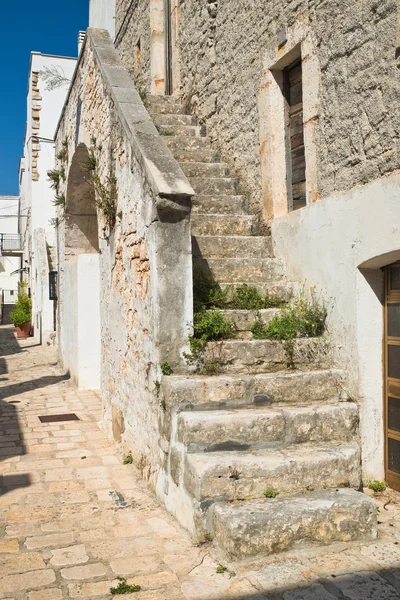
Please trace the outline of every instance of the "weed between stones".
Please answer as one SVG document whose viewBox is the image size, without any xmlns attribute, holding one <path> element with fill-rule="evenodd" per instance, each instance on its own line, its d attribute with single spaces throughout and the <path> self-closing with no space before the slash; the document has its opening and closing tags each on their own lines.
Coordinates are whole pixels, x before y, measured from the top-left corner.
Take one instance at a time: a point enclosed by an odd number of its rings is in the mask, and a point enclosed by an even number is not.
<svg viewBox="0 0 400 600">
<path fill-rule="evenodd" d="M 386 490 L 387 486 L 386 482 L 385 481 L 373 480 L 368 483 L 368 488 L 372 490 L 376 493 L 380 493 Z"/>
<path fill-rule="evenodd" d="M 262 322 L 259 315 L 253 326 L 252 331 L 254 339 L 265 339 L 288 340 L 303 337 L 318 337 L 322 336 L 325 330 L 327 314 L 327 309 L 325 305 L 315 293 L 314 286 L 311 290 L 310 300 L 304 297 L 300 297 L 294 304 L 281 310 L 281 314 L 274 317 L 267 325 Z"/>
<path fill-rule="evenodd" d="M 121 577 L 120 577 L 115 578 L 119 581 L 118 585 L 119 586 L 110 588 L 110 593 L 114 595 L 121 595 L 131 593 L 138 592 L 141 590 L 141 586 L 134 584 L 131 585 L 127 584 L 127 580 L 125 578 Z"/>
</svg>

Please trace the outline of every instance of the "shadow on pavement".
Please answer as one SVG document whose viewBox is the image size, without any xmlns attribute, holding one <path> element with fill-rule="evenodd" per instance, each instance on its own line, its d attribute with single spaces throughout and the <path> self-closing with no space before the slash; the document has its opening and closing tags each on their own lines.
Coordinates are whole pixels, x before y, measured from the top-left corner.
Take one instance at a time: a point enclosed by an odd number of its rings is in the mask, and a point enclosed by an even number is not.
<svg viewBox="0 0 400 600">
<path fill-rule="evenodd" d="M 400 566 L 398 567 L 351 573 L 339 575 L 331 574 L 319 579 L 299 584 L 289 585 L 282 585 L 282 576 L 276 587 L 276 591 L 254 593 L 235 596 L 233 600 L 400 600 Z M 264 577 L 267 582 L 269 578 L 268 565 L 257 573 L 258 580 Z M 329 552 L 329 548 L 321 547 L 321 553 Z M 272 577 L 267 587 L 274 588 Z M 279 567 L 279 562 L 274 564 Z M 220 600 L 224 600 L 222 594 Z"/>
<path fill-rule="evenodd" d="M 69 375 L 56 376 L 52 375 L 17 383 L 7 383 L 9 378 L 3 376 L 8 373 L 6 357 L 23 352 L 14 335 L 14 327 L 4 326 L 0 328 L 0 462 L 5 461 L 9 463 L 18 457 L 27 454 L 18 414 L 19 400 L 5 400 L 20 394 L 53 385 L 69 379 Z M 19 488 L 28 487 L 32 482 L 32 478 L 29 473 L 8 473 L 5 471 L 0 477 L 0 496 Z"/>
</svg>

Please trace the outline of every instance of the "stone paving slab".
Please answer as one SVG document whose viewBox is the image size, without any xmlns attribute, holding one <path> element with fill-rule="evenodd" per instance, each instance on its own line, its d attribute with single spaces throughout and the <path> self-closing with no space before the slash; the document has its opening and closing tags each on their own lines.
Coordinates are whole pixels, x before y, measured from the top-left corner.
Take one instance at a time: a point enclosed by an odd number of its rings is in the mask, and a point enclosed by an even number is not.
<svg viewBox="0 0 400 600">
<path fill-rule="evenodd" d="M 121 576 L 143 588 L 140 592 L 123 596 L 135 600 L 383 600 L 400 599 L 400 496 L 388 491 L 379 498 L 379 539 L 371 543 L 335 544 L 327 548 L 316 545 L 296 547 L 289 552 L 243 564 L 225 562 L 218 550 L 209 545 L 196 547 L 189 536 L 165 510 L 131 466 L 123 466 L 114 443 L 107 439 L 100 426 L 102 412 L 100 396 L 94 391 L 79 391 L 73 387 L 57 364 L 55 348 L 37 346 L 33 340 L 16 341 L 12 327 L 0 326 L 0 600 L 67 600 L 77 598 L 92 600 L 111 600 L 110 588 L 117 585 L 116 577 Z M 72 422 L 40 423 L 38 415 L 76 413 L 81 420 Z M 220 562 L 228 569 L 223 575 L 215 572 Z"/>
</svg>

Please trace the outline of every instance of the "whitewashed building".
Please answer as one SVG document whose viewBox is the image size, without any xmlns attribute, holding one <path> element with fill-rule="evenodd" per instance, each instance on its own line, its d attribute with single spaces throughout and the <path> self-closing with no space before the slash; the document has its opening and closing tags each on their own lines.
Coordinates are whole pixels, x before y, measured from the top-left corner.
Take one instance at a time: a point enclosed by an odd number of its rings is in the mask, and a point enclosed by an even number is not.
<svg viewBox="0 0 400 600">
<path fill-rule="evenodd" d="M 24 155 L 20 165 L 20 196 L 21 200 L 19 228 L 22 237 L 23 251 L 23 264 L 30 268 L 24 275 L 28 282 L 31 291 L 33 307 L 32 321 L 34 329 L 34 334 L 38 341 L 47 342 L 55 328 L 55 300 L 50 299 L 49 280 L 49 273 L 56 271 L 55 224 L 56 213 L 54 203 L 55 195 L 47 174 L 54 166 L 55 159 L 54 148 L 54 133 L 75 67 L 76 59 L 31 52 L 27 97 L 27 120 L 24 147 Z"/>
<path fill-rule="evenodd" d="M 19 277 L 19 272 L 21 264 L 20 243 L 20 238 L 18 234 L 18 221 L 19 197 L 7 195 L 5 196 L 0 196 L 0 323 L 9 323 L 9 312 L 16 299 Z"/>
</svg>

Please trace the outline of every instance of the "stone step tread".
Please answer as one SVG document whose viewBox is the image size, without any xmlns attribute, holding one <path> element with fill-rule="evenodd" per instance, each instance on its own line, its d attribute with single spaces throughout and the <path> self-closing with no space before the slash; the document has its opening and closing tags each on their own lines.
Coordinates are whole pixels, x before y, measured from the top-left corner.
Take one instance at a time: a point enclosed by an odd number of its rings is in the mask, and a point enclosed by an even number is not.
<svg viewBox="0 0 400 600">
<path fill-rule="evenodd" d="M 242 235 L 247 236 L 258 233 L 258 223 L 255 216 L 251 215 L 221 215 L 217 214 L 213 215 L 193 214 L 191 217 L 191 225 L 192 235 L 199 236 L 219 236 L 224 235 L 233 236 Z"/>
<path fill-rule="evenodd" d="M 197 124 L 197 118 L 191 115 L 181 114 L 162 114 L 153 114 L 152 117 L 153 120 L 156 125 L 169 126 L 176 126 L 183 125 L 196 126 Z"/>
<path fill-rule="evenodd" d="M 192 199 L 192 214 L 201 215 L 199 214 L 207 215 L 211 214 L 232 216 L 237 215 L 243 215 L 248 213 L 248 201 L 246 197 L 241 195 L 204 195 L 196 194 Z"/>
<path fill-rule="evenodd" d="M 184 108 L 181 104 L 179 99 L 171 96 L 158 96 L 152 95 L 147 97 L 145 102 L 147 109 L 150 114 L 185 114 Z"/>
<path fill-rule="evenodd" d="M 206 137 L 205 129 L 203 126 L 191 125 L 179 124 L 175 125 L 161 124 L 157 124 L 156 126 L 162 137 L 167 138 L 180 136 L 185 137 L 187 136 L 192 137 Z"/>
<path fill-rule="evenodd" d="M 303 403 L 305 398 L 307 403 L 335 402 L 347 400 L 347 396 L 343 391 L 345 372 L 339 369 L 318 369 L 311 371 L 282 371 L 248 375 L 227 374 L 210 376 L 206 375 L 174 375 L 162 378 L 162 392 L 165 403 L 181 410 L 219 410 L 223 408 L 230 408 L 251 407 Z"/>
<path fill-rule="evenodd" d="M 234 194 L 238 192 L 238 179 L 230 177 L 212 177 L 208 176 L 206 177 L 189 177 L 189 180 L 195 192 L 199 194 L 209 194 L 218 195 L 219 193 L 223 195 L 230 194 Z"/>
<path fill-rule="evenodd" d="M 318 338 L 295 338 L 289 352 L 286 343 L 280 340 L 246 340 L 230 339 L 212 342 L 208 342 L 204 356 L 205 361 L 218 362 L 222 373 L 256 373 L 280 371 L 285 367 L 292 369 L 301 367 L 302 369 L 329 368 L 332 362 L 332 350 L 326 337 Z"/>
<path fill-rule="evenodd" d="M 205 137 L 176 136 L 164 136 L 164 140 L 167 146 L 174 148 L 185 149 L 211 149 L 211 143 L 209 138 Z"/>
<path fill-rule="evenodd" d="M 179 163 L 180 167 L 188 178 L 193 178 L 197 177 L 202 178 L 225 178 L 230 176 L 230 171 L 229 167 L 226 163 L 218 162 L 190 162 L 184 161 Z"/>
<path fill-rule="evenodd" d="M 185 458 L 185 487 L 198 500 L 224 498 L 231 500 L 262 498 L 266 489 L 271 489 L 282 495 L 304 491 L 308 488 L 321 489 L 339 486 L 358 489 L 360 485 L 360 449 L 356 442 L 319 444 L 315 443 L 297 444 L 280 448 L 253 450 L 238 452 L 186 453 Z"/>
<path fill-rule="evenodd" d="M 218 282 L 222 279 L 230 283 L 242 283 L 245 278 L 250 277 L 253 282 L 261 282 L 274 281 L 285 276 L 284 263 L 279 259 L 269 257 L 265 258 L 208 258 L 193 256 L 193 261 L 194 267 L 198 270 L 210 273 L 213 278 Z"/>
<path fill-rule="evenodd" d="M 213 527 L 216 540 L 221 549 L 230 556 L 240 558 L 273 553 L 289 549 L 295 543 L 305 540 L 327 544 L 337 541 L 347 541 L 361 539 L 375 539 L 377 535 L 377 525 L 376 506 L 374 500 L 358 491 L 343 488 L 335 490 L 311 492 L 290 497 L 252 500 L 236 503 L 216 503 L 213 519 Z"/>
<path fill-rule="evenodd" d="M 193 256 L 203 258 L 213 258 L 217 259 L 228 258 L 255 258 L 259 259 L 266 258 L 273 258 L 272 240 L 270 237 L 258 236 L 192 236 L 192 244 Z"/>
<path fill-rule="evenodd" d="M 213 148 L 189 148 L 183 147 L 179 146 L 170 146 L 170 150 L 174 157 L 178 162 L 221 162 L 221 156 L 219 151 Z"/>
<path fill-rule="evenodd" d="M 260 320 L 265 324 L 269 323 L 274 317 L 279 315 L 281 311 L 280 308 L 256 309 L 249 309 L 245 310 L 241 309 L 223 308 L 219 308 L 218 310 L 223 313 L 226 318 L 230 319 L 235 323 L 236 327 L 239 331 L 250 331 L 255 321 Z"/>
<path fill-rule="evenodd" d="M 186 447 L 188 452 L 247 451 L 252 449 L 313 442 L 352 441 L 356 435 L 358 423 L 358 409 L 356 403 L 336 403 L 338 404 L 298 406 L 287 405 L 262 408 L 210 411 L 179 412 L 177 432 L 178 438 Z"/>
</svg>

